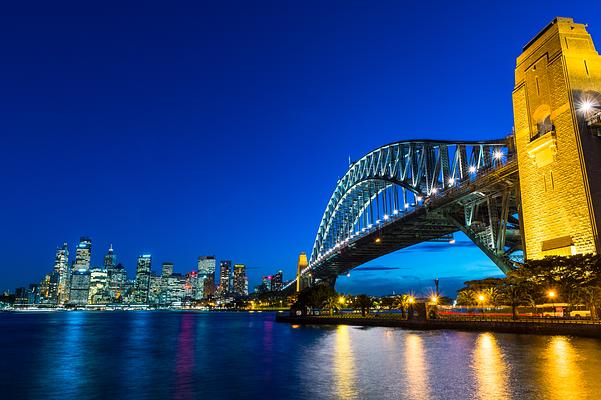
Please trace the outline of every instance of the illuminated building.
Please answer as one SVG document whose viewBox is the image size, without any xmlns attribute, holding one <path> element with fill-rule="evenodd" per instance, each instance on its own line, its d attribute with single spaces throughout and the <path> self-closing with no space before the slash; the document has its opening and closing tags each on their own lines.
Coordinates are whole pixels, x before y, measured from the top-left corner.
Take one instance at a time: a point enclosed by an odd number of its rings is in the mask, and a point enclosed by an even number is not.
<svg viewBox="0 0 601 400">
<path fill-rule="evenodd" d="M 261 290 L 264 292 L 268 292 L 272 291 L 272 276 L 264 276 L 262 277 Z"/>
<path fill-rule="evenodd" d="M 45 303 L 49 304 L 58 304 L 59 287 L 59 283 L 60 277 L 58 272 L 54 271 L 48 275 L 47 290 L 46 295 L 47 295 Z"/>
<path fill-rule="evenodd" d="M 161 273 L 161 277 L 166 278 L 167 278 L 173 274 L 174 268 L 174 264 L 170 262 L 163 262 L 162 264 Z"/>
<path fill-rule="evenodd" d="M 231 261 L 225 260 L 220 262 L 220 277 L 219 290 L 220 294 L 227 294 L 231 292 Z"/>
<path fill-rule="evenodd" d="M 17 305 L 27 305 L 28 303 L 28 292 L 26 288 L 24 287 L 20 287 L 15 289 L 15 299 L 14 304 Z"/>
<path fill-rule="evenodd" d="M 72 271 L 71 278 L 70 289 L 69 304 L 80 306 L 86 305 L 88 303 L 90 283 L 90 273 L 89 269 L 82 268 L 77 270 Z"/>
<path fill-rule="evenodd" d="M 205 297 L 210 294 L 214 291 L 215 282 L 216 260 L 215 256 L 199 256 L 198 259 L 198 263 L 197 268 L 199 276 L 198 284 L 199 286 L 198 291 Z"/>
<path fill-rule="evenodd" d="M 147 304 L 149 299 L 150 280 L 151 270 L 151 255 L 139 255 L 137 262 L 136 275 L 134 287 L 134 301 L 137 303 Z"/>
<path fill-rule="evenodd" d="M 111 302 L 121 302 L 126 290 L 127 279 L 127 275 L 124 266 L 119 262 L 113 269 L 107 270 L 108 288 L 109 297 Z"/>
<path fill-rule="evenodd" d="M 154 272 L 151 272 L 150 278 L 149 289 L 149 293 L 148 304 L 155 304 L 160 303 L 162 283 L 161 276 L 157 276 Z"/>
<path fill-rule="evenodd" d="M 57 249 L 55 257 L 54 270 L 58 275 L 57 300 L 57 304 L 62 304 L 67 303 L 69 296 L 70 270 L 68 264 L 69 253 L 66 241 L 62 246 Z"/>
<path fill-rule="evenodd" d="M 115 268 L 116 264 L 117 257 L 113 250 L 112 243 L 104 257 L 104 269 L 108 271 Z"/>
<path fill-rule="evenodd" d="M 234 295 L 240 296 L 244 296 L 248 295 L 247 287 L 246 272 L 246 268 L 244 264 L 234 264 L 233 281 L 233 291 Z"/>
<path fill-rule="evenodd" d="M 109 286 L 107 270 L 98 268 L 90 269 L 90 279 L 88 299 L 88 304 L 105 304 L 110 301 L 109 296 Z"/>
<path fill-rule="evenodd" d="M 599 232 L 601 220 L 601 173 L 600 165 L 601 141 L 591 129 L 590 119 L 595 117 L 601 108 L 601 57 L 597 52 L 585 25 L 575 23 L 571 18 L 556 18 L 525 46 L 517 61 L 513 99 L 515 130 L 515 143 L 517 151 L 522 212 L 521 220 L 526 259 L 537 259 L 551 255 L 563 256 L 577 254 L 600 252 Z"/>
<path fill-rule="evenodd" d="M 91 249 L 92 243 L 90 237 L 81 237 L 79 243 L 76 248 L 75 261 L 72 267 L 72 271 L 85 269 L 86 270 L 90 270 L 91 256 Z"/>
<path fill-rule="evenodd" d="M 271 285 L 271 290 L 273 291 L 277 291 L 282 290 L 283 286 L 283 271 L 281 270 L 280 269 L 277 273 L 272 276 Z"/>
<path fill-rule="evenodd" d="M 39 304 L 40 302 L 40 285 L 36 284 L 31 284 L 29 285 L 28 294 L 28 304 Z"/>
</svg>

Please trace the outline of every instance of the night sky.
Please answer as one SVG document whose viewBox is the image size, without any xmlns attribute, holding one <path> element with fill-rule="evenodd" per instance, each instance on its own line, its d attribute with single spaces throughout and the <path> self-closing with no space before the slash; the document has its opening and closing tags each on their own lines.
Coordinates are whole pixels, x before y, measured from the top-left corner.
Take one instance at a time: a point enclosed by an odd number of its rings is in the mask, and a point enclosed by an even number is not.
<svg viewBox="0 0 601 400">
<path fill-rule="evenodd" d="M 513 121 L 511 99 L 515 61 L 523 45 L 558 14 L 589 24 L 589 31 L 601 47 L 601 2 L 535 1 L 498 2 L 360 2 L 348 1 L 90 2 L 19 2 L 21 9 L 0 8 L 0 176 L 3 190 L 0 199 L 0 290 L 40 281 L 52 268 L 56 246 L 67 240 L 72 254 L 80 235 L 92 236 L 94 265 L 100 265 L 110 242 L 133 278 L 137 254 L 151 253 L 156 272 L 163 261 L 174 261 L 177 273 L 193 270 L 198 256 L 207 254 L 247 264 L 251 288 L 262 276 L 283 268 L 286 280 L 292 277 L 299 251 L 310 253 L 321 215 L 338 178 L 346 172 L 349 156 L 355 160 L 374 148 L 393 141 L 420 138 L 472 140 L 503 137 L 511 131 Z M 435 275 L 440 277 L 443 294 L 451 294 L 464 280 L 500 274 L 497 268 L 463 237 L 458 236 L 456 245 L 424 244 L 382 258 L 357 269 L 337 282 L 343 292 L 380 294 L 406 290 L 427 291 Z"/>
</svg>

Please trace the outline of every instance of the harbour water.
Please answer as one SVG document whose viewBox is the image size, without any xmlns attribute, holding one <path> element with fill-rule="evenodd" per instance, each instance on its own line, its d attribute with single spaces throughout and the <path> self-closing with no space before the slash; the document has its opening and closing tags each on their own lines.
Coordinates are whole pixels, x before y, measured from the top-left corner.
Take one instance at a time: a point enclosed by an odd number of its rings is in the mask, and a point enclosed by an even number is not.
<svg viewBox="0 0 601 400">
<path fill-rule="evenodd" d="M 601 340 L 558 336 L 521 335 L 446 331 L 413 331 L 391 328 L 366 328 L 343 326 L 293 326 L 275 322 L 272 313 L 90 312 L 0 313 L 0 396 L 4 399 L 311 399 L 580 399 L 595 398 L 601 396 Z"/>
</svg>

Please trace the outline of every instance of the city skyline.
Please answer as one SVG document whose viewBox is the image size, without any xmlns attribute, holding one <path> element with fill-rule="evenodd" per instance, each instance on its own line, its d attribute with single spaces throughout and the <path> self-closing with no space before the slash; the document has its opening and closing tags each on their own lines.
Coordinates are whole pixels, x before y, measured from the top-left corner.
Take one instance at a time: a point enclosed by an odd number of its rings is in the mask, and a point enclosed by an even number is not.
<svg viewBox="0 0 601 400">
<path fill-rule="evenodd" d="M 192 269 L 198 254 L 222 254 L 246 264 L 253 283 L 281 268 L 287 276 L 294 276 L 299 251 L 310 253 L 323 209 L 338 177 L 345 172 L 349 162 L 384 143 L 418 137 L 445 139 L 480 139 L 509 134 L 512 124 L 511 96 L 514 62 L 523 45 L 556 15 L 568 15 L 589 24 L 592 36 L 601 36 L 600 4 L 525 3 L 518 15 L 494 3 L 486 9 L 463 5 L 425 10 L 391 3 L 365 10 L 357 3 L 303 7 L 262 3 L 263 7 L 243 6 L 235 16 L 222 6 L 210 5 L 174 12 L 159 25 L 153 23 L 163 10 L 153 3 L 143 13 L 127 4 L 116 13 L 97 16 L 83 7 L 78 16 L 60 9 L 47 10 L 53 22 L 16 11 L 1 20 L 8 36 L 16 38 L 0 45 L 7 58 L 20 60 L 0 66 L 6 97 L 12 99 L 2 110 L 5 138 L 0 157 L 5 187 L 10 188 L 0 201 L 4 214 L 0 245 L 5 258 L 0 266 L 0 289 L 11 289 L 36 281 L 51 268 L 56 247 L 66 239 L 71 245 L 82 232 L 90 232 L 96 243 L 119 244 L 119 251 L 131 274 L 139 254 L 150 253 L 158 260 L 172 261 L 177 268 Z M 426 288 L 437 275 L 448 288 L 463 280 L 498 274 L 499 270 L 462 235 L 457 235 L 455 245 L 423 244 L 370 263 L 339 279 L 339 291 L 381 294 L 420 284 Z M 404 39 L 420 31 L 419 44 Z M 438 64 L 431 55 L 456 60 Z M 93 250 L 91 264 L 101 265 Z"/>
</svg>

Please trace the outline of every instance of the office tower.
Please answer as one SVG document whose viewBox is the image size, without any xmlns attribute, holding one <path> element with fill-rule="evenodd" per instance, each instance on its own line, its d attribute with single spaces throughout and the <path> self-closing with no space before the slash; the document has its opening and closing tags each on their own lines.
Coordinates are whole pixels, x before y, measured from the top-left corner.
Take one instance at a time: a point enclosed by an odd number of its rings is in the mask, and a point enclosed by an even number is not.
<svg viewBox="0 0 601 400">
<path fill-rule="evenodd" d="M 163 262 L 162 265 L 162 270 L 161 277 L 167 278 L 168 277 L 172 274 L 173 274 L 174 266 L 174 264 L 170 262 Z"/>
<path fill-rule="evenodd" d="M 222 294 L 226 294 L 231 292 L 230 282 L 231 272 L 231 260 L 225 260 L 220 262 L 220 277 L 219 292 Z"/>
<path fill-rule="evenodd" d="M 278 270 L 278 272 L 272 276 L 271 285 L 271 290 L 274 291 L 278 291 L 282 290 L 283 286 L 283 272 L 282 270 Z"/>
<path fill-rule="evenodd" d="M 69 304 L 80 306 L 86 305 L 88 302 L 90 283 L 90 273 L 89 269 L 82 268 L 72 272 L 71 277 L 70 289 Z"/>
<path fill-rule="evenodd" d="M 137 265 L 135 282 L 134 293 L 134 302 L 139 303 L 147 304 L 148 300 L 150 284 L 151 262 L 151 255 L 140 255 L 137 261 Z"/>
<path fill-rule="evenodd" d="M 81 270 L 90 270 L 91 254 L 91 249 L 92 243 L 90 237 L 81 237 L 76 249 L 75 261 L 72 267 L 72 271 Z"/>
<path fill-rule="evenodd" d="M 40 303 L 45 304 L 49 303 L 48 302 L 49 294 L 50 278 L 50 274 L 46 274 L 39 284 L 40 289 Z"/>
<path fill-rule="evenodd" d="M 152 271 L 150 276 L 148 304 L 157 304 L 160 302 L 162 277 L 157 275 Z"/>
<path fill-rule="evenodd" d="M 47 294 L 46 303 L 49 304 L 58 304 L 59 296 L 59 285 L 60 277 L 58 272 L 54 271 L 49 274 L 47 290 Z"/>
<path fill-rule="evenodd" d="M 175 302 L 181 302 L 185 297 L 186 292 L 185 291 L 186 281 L 186 277 L 179 273 L 173 273 L 168 279 L 168 288 L 166 297 L 165 304 L 171 304 Z"/>
<path fill-rule="evenodd" d="M 28 304 L 39 304 L 40 302 L 40 286 L 41 285 L 33 283 L 29 285 L 28 294 Z"/>
<path fill-rule="evenodd" d="M 104 269 L 108 271 L 107 272 L 115 268 L 116 264 L 117 257 L 113 250 L 112 243 L 104 257 Z"/>
<path fill-rule="evenodd" d="M 263 276 L 262 279 L 262 283 L 261 285 L 263 289 L 263 291 L 268 292 L 272 291 L 272 276 Z"/>
<path fill-rule="evenodd" d="M 28 303 L 28 292 L 26 288 L 24 287 L 20 287 L 15 289 L 15 299 L 14 304 L 17 305 L 27 305 Z"/>
<path fill-rule="evenodd" d="M 199 273 L 202 274 L 208 275 L 209 274 L 214 274 L 216 271 L 216 260 L 215 256 L 199 256 L 198 259 L 198 263 L 197 268 Z"/>
<path fill-rule="evenodd" d="M 207 297 L 211 295 L 215 292 L 215 282 L 216 260 L 215 256 L 198 256 L 198 263 L 197 267 L 199 276 L 198 277 L 198 287 L 197 289 L 201 297 Z"/>
<path fill-rule="evenodd" d="M 109 293 L 108 274 L 106 269 L 95 268 L 90 271 L 90 285 L 88 301 L 89 304 L 105 304 L 109 302 Z"/>
<path fill-rule="evenodd" d="M 109 297 L 111 302 L 122 302 L 125 294 L 127 290 L 127 276 L 125 268 L 121 263 L 118 263 L 113 269 L 107 272 L 108 281 L 109 289 Z"/>
<path fill-rule="evenodd" d="M 65 242 L 62 247 L 57 248 L 55 259 L 54 270 L 58 275 L 57 300 L 57 304 L 64 304 L 68 301 L 69 295 L 70 272 L 68 264 L 69 252 L 67 243 Z"/>
<path fill-rule="evenodd" d="M 248 295 L 245 287 L 246 269 L 245 264 L 234 264 L 233 283 L 233 291 L 234 295 L 239 296 L 244 296 Z"/>
</svg>

